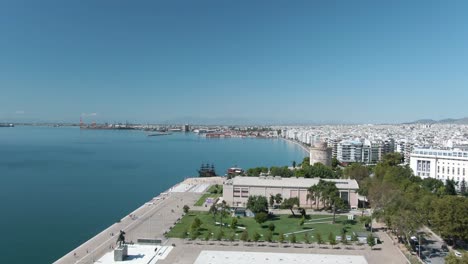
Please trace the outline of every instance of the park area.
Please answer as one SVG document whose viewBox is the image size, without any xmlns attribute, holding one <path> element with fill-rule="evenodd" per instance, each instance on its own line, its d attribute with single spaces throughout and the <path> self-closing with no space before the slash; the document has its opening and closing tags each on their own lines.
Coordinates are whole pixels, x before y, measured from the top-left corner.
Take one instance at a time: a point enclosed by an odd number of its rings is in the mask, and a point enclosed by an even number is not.
<svg viewBox="0 0 468 264">
<path fill-rule="evenodd" d="M 333 215 L 309 215 L 304 218 L 300 216 L 294 217 L 291 215 L 270 215 L 266 221 L 260 224 L 254 218 L 246 217 L 238 217 L 224 216 L 222 220 L 223 226 L 219 225 L 221 220 L 220 215 L 215 216 L 208 212 L 201 212 L 193 211 L 186 214 L 167 234 L 168 237 L 197 239 L 208 240 L 229 240 L 258 241 L 287 242 L 307 242 L 311 243 L 316 242 L 320 244 L 329 244 L 330 239 L 338 241 L 345 236 L 347 241 L 358 241 L 354 233 L 367 234 L 364 225 L 357 220 L 348 220 L 347 216 L 340 215 L 336 217 L 336 223 L 332 223 Z M 234 228 L 230 227 L 234 221 Z"/>
</svg>

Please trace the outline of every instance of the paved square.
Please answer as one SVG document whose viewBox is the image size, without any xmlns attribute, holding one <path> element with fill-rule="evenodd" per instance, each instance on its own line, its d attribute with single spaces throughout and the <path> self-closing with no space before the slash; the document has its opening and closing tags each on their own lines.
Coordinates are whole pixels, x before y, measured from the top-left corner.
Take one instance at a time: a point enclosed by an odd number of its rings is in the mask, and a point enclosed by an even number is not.
<svg viewBox="0 0 468 264">
<path fill-rule="evenodd" d="M 303 264 L 310 263 L 333 264 L 366 264 L 368 263 L 363 256 L 349 255 L 338 255 L 316 254 L 279 253 L 259 252 L 222 251 L 210 251 L 204 250 L 199 255 L 194 264 L 236 264 L 240 263 L 263 264 L 279 264 L 288 263 Z"/>
</svg>

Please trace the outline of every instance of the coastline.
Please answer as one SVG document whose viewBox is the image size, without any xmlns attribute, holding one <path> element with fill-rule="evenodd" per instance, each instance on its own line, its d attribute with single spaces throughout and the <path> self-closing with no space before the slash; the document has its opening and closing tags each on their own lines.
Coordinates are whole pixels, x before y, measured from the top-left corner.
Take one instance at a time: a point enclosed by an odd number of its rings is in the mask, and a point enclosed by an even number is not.
<svg viewBox="0 0 468 264">
<path fill-rule="evenodd" d="M 126 240 L 134 242 L 141 238 L 161 239 L 163 244 L 168 241 L 164 237 L 164 233 L 168 231 L 182 215 L 182 207 L 186 204 L 192 206 L 201 197 L 203 193 L 210 185 L 217 184 L 222 184 L 225 178 L 221 177 L 199 178 L 196 177 L 192 178 L 187 178 L 181 182 L 177 183 L 173 186 L 142 205 L 129 214 L 125 216 L 118 222 L 111 225 L 88 240 L 75 248 L 54 262 L 54 264 L 81 263 L 93 263 L 107 253 L 113 250 L 116 245 L 116 241 L 120 230 L 126 231 Z"/>
<path fill-rule="evenodd" d="M 302 144 L 296 141 L 293 141 L 293 140 L 281 137 L 277 137 L 291 143 L 295 144 L 299 146 L 306 152 L 307 152 L 308 155 L 310 155 L 310 151 L 309 147 Z"/>
</svg>

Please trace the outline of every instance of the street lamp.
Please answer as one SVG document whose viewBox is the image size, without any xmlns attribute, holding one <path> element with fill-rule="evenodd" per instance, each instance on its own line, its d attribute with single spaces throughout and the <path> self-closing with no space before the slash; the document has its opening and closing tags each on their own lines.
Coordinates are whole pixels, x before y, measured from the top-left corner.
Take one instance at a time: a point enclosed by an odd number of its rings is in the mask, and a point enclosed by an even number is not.
<svg viewBox="0 0 468 264">
<path fill-rule="evenodd" d="M 419 253 L 419 258 L 421 258 L 421 234 L 418 235 L 418 241 L 419 243 L 418 247 L 419 245 L 419 250 L 418 255 Z"/>
</svg>

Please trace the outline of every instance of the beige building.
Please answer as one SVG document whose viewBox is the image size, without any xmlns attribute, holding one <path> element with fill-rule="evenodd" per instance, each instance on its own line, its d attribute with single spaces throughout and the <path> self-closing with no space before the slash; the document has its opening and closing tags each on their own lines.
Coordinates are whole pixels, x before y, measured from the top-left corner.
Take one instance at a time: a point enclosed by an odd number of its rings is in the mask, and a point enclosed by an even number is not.
<svg viewBox="0 0 468 264">
<path fill-rule="evenodd" d="M 332 154 L 332 148 L 327 148 L 327 143 L 323 142 L 319 142 L 312 147 L 310 149 L 310 165 L 314 165 L 316 163 L 322 163 L 322 164 L 327 166 L 331 166 Z"/>
<path fill-rule="evenodd" d="M 281 194 L 284 199 L 295 197 L 298 197 L 300 202 L 300 206 L 306 208 L 311 208 L 316 206 L 315 201 L 309 200 L 307 198 L 308 188 L 319 183 L 320 178 L 284 178 L 277 176 L 244 177 L 238 176 L 226 181 L 225 182 L 223 188 L 223 198 L 230 206 L 237 207 L 245 207 L 249 196 L 254 195 L 261 195 L 268 198 L 272 195 Z M 359 188 L 358 184 L 356 180 L 338 179 L 323 179 L 323 180 L 335 182 L 337 187 L 340 191 L 340 195 L 344 200 L 348 202 L 351 208 L 358 208 L 358 196 L 357 192 Z"/>
</svg>

